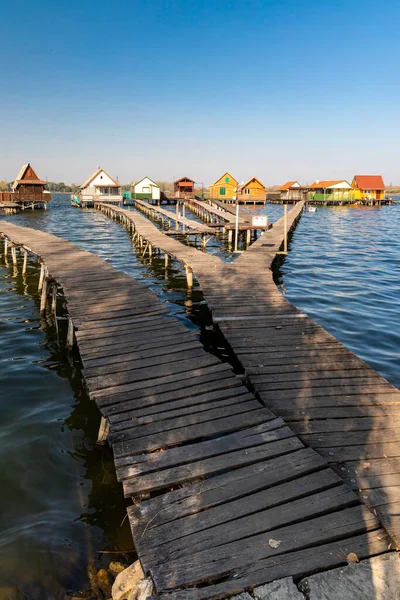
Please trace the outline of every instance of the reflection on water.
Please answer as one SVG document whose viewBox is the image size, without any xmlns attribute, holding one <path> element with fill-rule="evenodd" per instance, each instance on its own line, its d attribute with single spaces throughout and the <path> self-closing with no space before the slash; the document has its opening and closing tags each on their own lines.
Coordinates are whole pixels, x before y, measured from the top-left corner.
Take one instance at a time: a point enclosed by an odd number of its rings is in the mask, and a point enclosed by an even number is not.
<svg viewBox="0 0 400 600">
<path fill-rule="evenodd" d="M 290 252 L 281 268 L 280 281 L 281 288 L 292 303 L 308 314 L 354 352 L 395 385 L 400 388 L 400 305 L 400 203 L 393 206 L 353 208 L 318 208 L 317 213 L 304 213 L 293 235 Z"/>
</svg>

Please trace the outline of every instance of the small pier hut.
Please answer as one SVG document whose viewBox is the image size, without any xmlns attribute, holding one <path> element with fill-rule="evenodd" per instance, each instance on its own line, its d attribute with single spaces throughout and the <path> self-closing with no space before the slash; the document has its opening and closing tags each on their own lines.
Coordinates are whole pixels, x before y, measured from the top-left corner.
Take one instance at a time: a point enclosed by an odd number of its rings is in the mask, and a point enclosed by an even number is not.
<svg viewBox="0 0 400 600">
<path fill-rule="evenodd" d="M 324 180 L 322 181 L 316 180 L 309 188 L 308 200 L 312 203 L 319 204 L 342 204 L 354 202 L 353 189 L 349 182 L 345 180 Z"/>
<path fill-rule="evenodd" d="M 104 202 L 116 205 L 121 205 L 122 199 L 120 184 L 106 173 L 103 169 L 100 168 L 92 174 L 91 177 L 80 186 L 80 191 L 77 196 L 73 196 L 73 202 L 84 208 L 88 208 L 93 207 L 95 202 Z"/>
<path fill-rule="evenodd" d="M 47 209 L 47 202 L 51 201 L 51 194 L 45 188 L 46 182 L 38 178 L 38 177 L 29 162 L 21 168 L 15 180 L 12 185 L 12 192 L 0 192 L 0 202 L 12 206 L 16 206 L 23 210 L 26 209 Z"/>
<path fill-rule="evenodd" d="M 238 181 L 234 178 L 227 172 L 223 176 L 219 178 L 216 182 L 209 187 L 209 199 L 216 199 L 224 202 L 232 202 L 237 192 Z"/>
<path fill-rule="evenodd" d="M 159 202 L 161 197 L 161 190 L 159 185 L 148 177 L 147 176 L 139 181 L 133 184 L 132 197 L 137 199 L 153 201 Z"/>
<path fill-rule="evenodd" d="M 279 188 L 280 196 L 280 200 L 284 203 L 292 203 L 300 201 L 304 199 L 306 192 L 306 188 L 302 187 L 298 181 L 289 181 Z"/>
<path fill-rule="evenodd" d="M 187 177 L 182 177 L 174 182 L 174 197 L 177 199 L 193 199 L 195 195 L 194 190 L 195 181 Z"/>
<path fill-rule="evenodd" d="M 356 175 L 353 179 L 352 184 L 354 199 L 363 203 L 370 204 L 379 204 L 385 200 L 385 185 L 382 176 L 364 175 Z"/>
<path fill-rule="evenodd" d="M 248 203 L 253 204 L 266 203 L 266 186 L 258 179 L 255 177 L 251 177 L 248 181 L 241 185 L 237 189 L 237 196 L 239 203 L 246 204 Z"/>
</svg>

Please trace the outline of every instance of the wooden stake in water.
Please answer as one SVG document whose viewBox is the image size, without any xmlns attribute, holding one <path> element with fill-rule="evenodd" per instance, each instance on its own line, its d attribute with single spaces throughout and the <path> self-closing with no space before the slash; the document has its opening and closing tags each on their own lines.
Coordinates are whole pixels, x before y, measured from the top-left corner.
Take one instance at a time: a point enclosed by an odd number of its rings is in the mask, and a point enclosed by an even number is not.
<svg viewBox="0 0 400 600">
<path fill-rule="evenodd" d="M 284 252 L 287 252 L 287 204 L 285 204 L 284 207 Z"/>
<path fill-rule="evenodd" d="M 27 266 L 27 262 L 28 254 L 27 250 L 24 250 L 23 266 L 22 270 L 22 274 L 26 274 Z"/>
</svg>

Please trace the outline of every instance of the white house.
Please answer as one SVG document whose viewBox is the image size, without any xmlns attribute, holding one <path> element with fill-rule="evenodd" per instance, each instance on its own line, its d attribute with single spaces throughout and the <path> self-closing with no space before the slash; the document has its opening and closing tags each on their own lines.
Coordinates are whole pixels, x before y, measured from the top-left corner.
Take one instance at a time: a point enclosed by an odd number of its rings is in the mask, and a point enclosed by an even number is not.
<svg viewBox="0 0 400 600">
<path fill-rule="evenodd" d="M 159 185 L 146 176 L 141 180 L 133 184 L 133 198 L 142 199 L 160 200 L 160 194 L 161 190 Z"/>
<path fill-rule="evenodd" d="M 79 200 L 86 205 L 96 202 L 109 202 L 115 204 L 122 202 L 122 197 L 119 183 L 108 175 L 104 170 L 99 168 L 87 181 L 80 186 Z"/>
</svg>

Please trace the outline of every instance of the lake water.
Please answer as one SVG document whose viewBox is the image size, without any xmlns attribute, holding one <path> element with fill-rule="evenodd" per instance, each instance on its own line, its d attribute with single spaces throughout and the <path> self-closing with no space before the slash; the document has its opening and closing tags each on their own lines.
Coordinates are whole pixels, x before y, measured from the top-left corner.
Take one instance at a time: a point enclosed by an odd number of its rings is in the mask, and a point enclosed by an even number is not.
<svg viewBox="0 0 400 600">
<path fill-rule="evenodd" d="M 57 345 L 54 327 L 39 318 L 37 290 L 37 265 L 31 262 L 25 277 L 15 273 L 13 267 L 0 264 L 0 360 L 2 424 L 1 430 L 0 463 L 3 491 L 0 501 L 0 587 L 15 586 L 28 598 L 64 598 L 64 590 L 82 591 L 88 587 L 87 566 L 91 561 L 99 568 L 117 555 L 98 552 L 128 552 L 132 550 L 122 491 L 115 478 L 110 452 L 96 448 L 95 443 L 99 419 L 98 412 L 82 390 L 79 357 L 72 359 Z M 321 208 L 315 213 L 304 213 L 291 241 L 291 251 L 275 274 L 277 282 L 290 301 L 303 310 L 396 385 L 400 386 L 399 354 L 400 344 L 400 205 L 378 208 Z M 148 286 L 159 295 L 175 316 L 200 337 L 207 347 L 225 357 L 224 347 L 215 347 L 216 341 L 205 327 L 211 320 L 199 288 L 187 293 L 185 273 L 181 264 L 173 260 L 166 278 L 163 258 L 144 259 L 138 256 L 125 229 L 96 211 L 83 211 L 70 207 L 68 196 L 55 196 L 48 211 L 25 212 L 8 219 L 13 222 L 53 233 L 95 253 Z M 232 257 L 224 241 L 212 240 L 207 250 L 228 260 Z M 282 207 L 278 205 L 252 208 L 255 213 L 267 212 L 272 222 L 282 215 Z"/>
</svg>

